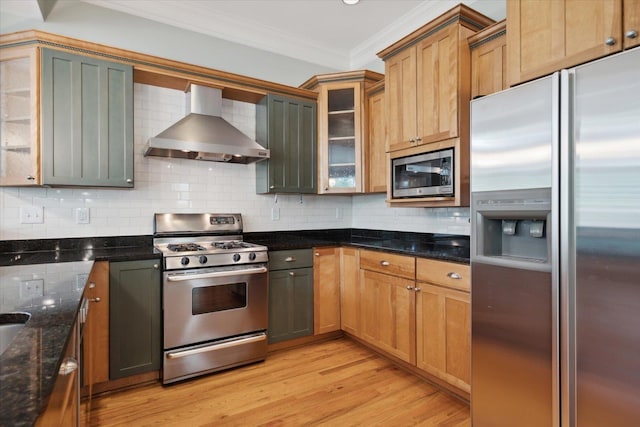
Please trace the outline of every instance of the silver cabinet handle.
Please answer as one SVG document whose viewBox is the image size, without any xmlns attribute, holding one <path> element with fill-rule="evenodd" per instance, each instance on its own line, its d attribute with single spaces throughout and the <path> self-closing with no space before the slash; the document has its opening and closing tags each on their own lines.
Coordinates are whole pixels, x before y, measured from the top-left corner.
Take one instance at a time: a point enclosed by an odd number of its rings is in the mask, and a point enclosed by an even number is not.
<svg viewBox="0 0 640 427">
<path fill-rule="evenodd" d="M 409 141 L 411 143 L 415 143 L 416 141 L 416 139 L 414 138 L 410 138 Z"/>
<path fill-rule="evenodd" d="M 423 141 L 422 140 L 422 138 L 418 136 L 417 138 L 416 136 L 416 141 L 419 142 Z"/>
<path fill-rule="evenodd" d="M 616 39 L 613 37 L 609 37 L 605 40 L 605 44 L 609 46 L 612 46 L 616 44 Z"/>
<path fill-rule="evenodd" d="M 419 287 L 415 287 L 414 290 L 416 292 L 420 292 L 421 290 L 421 288 Z"/>
<path fill-rule="evenodd" d="M 99 297 L 94 298 L 90 299 L 91 302 L 95 302 L 97 303 L 101 301 L 101 298 Z"/>
<path fill-rule="evenodd" d="M 289 271 L 289 275 L 293 277 L 294 276 L 296 275 L 295 272 L 291 271 L 290 273 Z"/>
<path fill-rule="evenodd" d="M 625 33 L 625 37 L 631 39 L 633 39 L 637 37 L 638 36 L 638 32 L 636 30 L 632 29 L 630 30 L 629 30 Z"/>
<path fill-rule="evenodd" d="M 35 179 L 35 177 L 31 175 L 29 175 L 25 178 L 30 181 L 36 180 Z"/>
<path fill-rule="evenodd" d="M 414 290 L 414 287 L 409 285 L 405 288 L 410 291 Z"/>
<path fill-rule="evenodd" d="M 459 274 L 455 272 L 449 272 L 446 276 L 452 279 L 456 279 L 457 280 L 462 279 L 462 276 Z"/>
<path fill-rule="evenodd" d="M 286 260 L 283 261 L 288 262 L 292 262 L 296 261 L 296 258 L 291 256 L 284 259 Z"/>
<path fill-rule="evenodd" d="M 391 264 L 387 261 L 385 260 L 381 260 L 383 261 L 380 261 L 380 265 L 383 266 L 388 266 Z"/>
<path fill-rule="evenodd" d="M 92 289 L 96 287 L 94 286 L 96 286 L 94 282 L 90 282 L 89 284 L 89 288 Z"/>
<path fill-rule="evenodd" d="M 59 375 L 68 375 L 77 370 L 78 368 L 78 364 L 77 360 L 72 357 L 68 357 L 63 360 L 59 369 Z"/>
<path fill-rule="evenodd" d="M 153 265 L 154 270 L 155 269 L 159 269 L 159 263 L 158 265 L 157 263 Z"/>
<path fill-rule="evenodd" d="M 275 185 L 270 185 L 269 189 L 270 188 L 271 189 L 275 189 Z"/>
<path fill-rule="evenodd" d="M 315 252 L 315 256 L 320 256 L 320 253 L 319 252 Z"/>
<path fill-rule="evenodd" d="M 127 178 L 126 181 L 126 183 L 131 183 L 134 181 L 130 178 Z"/>
</svg>

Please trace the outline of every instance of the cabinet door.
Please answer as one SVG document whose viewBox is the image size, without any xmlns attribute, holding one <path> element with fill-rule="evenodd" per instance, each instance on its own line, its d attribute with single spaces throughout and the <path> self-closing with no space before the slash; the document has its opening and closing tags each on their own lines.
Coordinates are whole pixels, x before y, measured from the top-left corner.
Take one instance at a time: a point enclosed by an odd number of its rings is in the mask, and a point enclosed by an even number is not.
<svg viewBox="0 0 640 427">
<path fill-rule="evenodd" d="M 84 334 L 82 342 L 82 348 L 83 386 L 87 388 L 88 399 L 85 406 L 85 416 L 88 421 L 90 416 L 91 400 L 94 384 L 109 381 L 109 261 L 96 261 L 87 280 L 88 289 L 84 292 L 89 300 L 89 307 L 88 314 L 84 328 Z"/>
<path fill-rule="evenodd" d="M 361 130 L 362 110 L 361 87 L 360 83 L 344 83 L 340 84 L 323 85 L 318 98 L 319 106 L 319 172 L 320 178 L 319 193 L 350 193 L 362 191 L 362 134 Z"/>
<path fill-rule="evenodd" d="M 133 187 L 133 74 L 131 66 L 49 49 L 42 49 L 41 67 L 42 79 L 42 184 L 123 187 Z"/>
<path fill-rule="evenodd" d="M 417 105 L 417 144 L 438 141 L 458 136 L 458 47 L 458 25 L 452 25 L 419 42 L 416 47 L 417 57 L 417 92 L 418 96 Z"/>
<path fill-rule="evenodd" d="M 0 49 L 0 117 L 0 186 L 14 186 L 35 185 L 40 183 L 38 156 L 39 150 L 38 113 L 39 91 L 39 63 L 38 48 L 27 47 Z"/>
<path fill-rule="evenodd" d="M 361 290 L 359 274 L 359 250 L 354 248 L 346 247 L 342 247 L 340 251 L 341 255 L 341 269 L 340 288 L 341 294 L 340 298 L 341 320 L 341 329 L 357 337 L 361 337 Z"/>
<path fill-rule="evenodd" d="M 623 25 L 624 49 L 626 49 L 640 45 L 640 0 L 623 0 Z"/>
<path fill-rule="evenodd" d="M 470 297 L 469 293 L 424 283 L 418 281 L 417 285 L 420 290 L 416 292 L 417 354 L 417 367 L 438 377 L 466 392 L 470 392 Z"/>
<path fill-rule="evenodd" d="M 415 143 L 417 132 L 416 108 L 417 104 L 416 91 L 416 47 L 412 46 L 405 49 L 385 61 L 385 95 L 387 122 L 387 151 L 395 151 L 400 149 L 412 147 Z"/>
<path fill-rule="evenodd" d="M 110 307 L 109 329 L 110 337 L 110 380 L 160 369 L 161 359 L 161 273 L 159 267 L 159 260 L 141 260 L 140 261 L 110 262 L 110 293 L 109 297 Z"/>
<path fill-rule="evenodd" d="M 316 165 L 317 161 L 316 146 L 316 104 L 311 102 L 305 102 L 274 95 L 268 95 L 257 105 L 256 116 L 256 125 L 257 141 L 271 152 L 270 159 L 256 163 L 256 190 L 257 194 L 272 193 L 316 193 L 317 184 Z"/>
<path fill-rule="evenodd" d="M 485 40 L 479 41 L 475 47 L 472 47 L 471 54 L 471 95 L 472 99 L 494 93 L 507 88 L 508 87 L 506 69 L 507 60 L 506 51 L 506 34 L 503 20 L 500 24 L 501 31 L 492 34 Z"/>
<path fill-rule="evenodd" d="M 507 4 L 507 44 L 509 51 L 508 59 L 509 63 L 508 75 L 511 86 L 564 68 L 570 67 L 622 50 L 622 0 L 509 0 Z"/>
<path fill-rule="evenodd" d="M 313 312 L 313 268 L 300 268 L 289 270 L 273 271 L 269 273 L 269 314 L 268 337 L 269 343 L 274 343 L 313 334 L 314 317 Z"/>
<path fill-rule="evenodd" d="M 416 337 L 414 281 L 394 276 L 387 275 L 366 270 L 361 270 L 360 279 L 362 286 L 361 314 L 362 318 L 362 339 L 376 346 L 394 356 L 411 364 L 415 364 L 415 341 Z"/>
<path fill-rule="evenodd" d="M 385 96 L 384 88 L 368 96 L 368 134 L 366 156 L 366 193 L 387 192 L 386 168 L 387 170 L 386 143 L 386 126 L 384 98 Z"/>
<path fill-rule="evenodd" d="M 314 250 L 314 263 L 313 267 L 314 283 L 314 335 L 340 330 L 340 248 L 318 248 Z"/>
</svg>

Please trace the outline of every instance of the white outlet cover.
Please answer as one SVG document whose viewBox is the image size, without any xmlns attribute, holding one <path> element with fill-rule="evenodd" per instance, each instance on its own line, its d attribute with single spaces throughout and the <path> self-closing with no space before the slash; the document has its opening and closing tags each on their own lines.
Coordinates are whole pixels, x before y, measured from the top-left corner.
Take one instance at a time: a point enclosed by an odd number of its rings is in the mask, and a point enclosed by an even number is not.
<svg viewBox="0 0 640 427">
<path fill-rule="evenodd" d="M 278 206 L 273 206 L 272 208 L 271 215 L 271 219 L 275 221 L 280 219 L 280 210 Z"/>
<path fill-rule="evenodd" d="M 42 206 L 21 206 L 20 209 L 20 222 L 23 224 L 36 224 L 44 222 L 43 214 L 43 210 L 44 210 Z"/>
<path fill-rule="evenodd" d="M 79 208 L 75 208 L 75 216 L 76 224 L 89 224 L 90 222 L 90 212 L 89 208 L 85 207 L 81 207 Z"/>
</svg>

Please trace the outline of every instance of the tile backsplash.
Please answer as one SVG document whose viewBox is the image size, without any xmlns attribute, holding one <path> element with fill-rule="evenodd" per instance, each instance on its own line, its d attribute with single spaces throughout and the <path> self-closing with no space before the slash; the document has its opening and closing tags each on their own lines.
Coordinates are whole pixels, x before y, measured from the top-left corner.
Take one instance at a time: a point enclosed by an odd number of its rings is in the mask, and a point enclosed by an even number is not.
<svg viewBox="0 0 640 427">
<path fill-rule="evenodd" d="M 243 214 L 246 232 L 335 228 L 362 228 L 459 234 L 469 235 L 469 210 L 463 209 L 386 208 L 383 195 L 338 196 L 296 195 L 255 195 L 255 165 L 248 165 L 150 157 L 142 156 L 147 139 L 156 135 L 184 116 L 186 96 L 180 91 L 139 84 L 134 84 L 135 189 L 57 188 L 0 188 L 0 240 L 153 234 L 153 214 L 157 212 L 239 212 Z M 223 117 L 249 136 L 255 139 L 255 105 L 223 99 Z M 20 209 L 28 206 L 43 207 L 43 224 L 21 224 Z M 74 213 L 76 208 L 89 208 L 89 224 L 77 224 Z M 271 219 L 275 207 L 279 214 L 279 219 Z"/>
</svg>

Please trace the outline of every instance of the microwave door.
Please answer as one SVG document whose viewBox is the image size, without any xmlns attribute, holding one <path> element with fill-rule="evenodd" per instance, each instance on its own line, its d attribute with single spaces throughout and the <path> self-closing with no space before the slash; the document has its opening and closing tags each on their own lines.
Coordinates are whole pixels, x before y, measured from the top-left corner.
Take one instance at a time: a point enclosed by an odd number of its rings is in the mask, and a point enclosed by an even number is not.
<svg viewBox="0 0 640 427">
<path fill-rule="evenodd" d="M 453 150 L 446 150 L 401 158 L 393 160 L 393 198 L 431 196 L 452 193 L 451 170 L 452 158 Z"/>
</svg>

